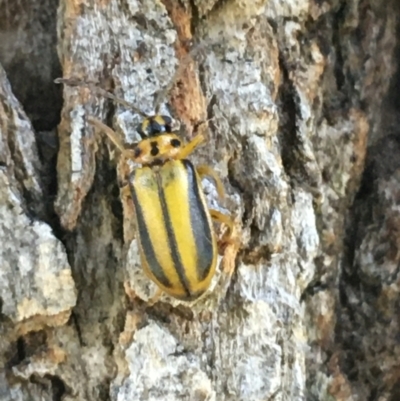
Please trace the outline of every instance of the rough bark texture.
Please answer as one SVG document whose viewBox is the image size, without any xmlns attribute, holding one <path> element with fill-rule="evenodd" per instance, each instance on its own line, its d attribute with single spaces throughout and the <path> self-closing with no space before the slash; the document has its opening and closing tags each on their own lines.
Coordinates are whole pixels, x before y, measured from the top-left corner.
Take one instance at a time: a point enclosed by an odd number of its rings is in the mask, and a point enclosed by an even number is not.
<svg viewBox="0 0 400 401">
<path fill-rule="evenodd" d="M 313 400 L 398 400 L 400 396 L 399 306 L 400 216 L 400 137 L 398 132 L 397 19 L 397 1 L 360 0 L 338 1 L 95 0 L 0 1 L 0 99 L 0 400 L 214 400 L 218 401 Z M 236 255 L 236 243 L 226 247 L 221 264 L 236 266 L 230 281 L 220 267 L 208 295 L 193 305 L 163 297 L 153 305 L 147 303 L 157 289 L 141 272 L 133 226 L 131 202 L 118 193 L 123 171 L 112 145 L 87 123 L 87 116 L 96 116 L 111 125 L 128 143 L 137 140 L 134 129 L 141 116 L 84 87 L 63 87 L 64 104 L 60 113 L 61 93 L 52 82 L 59 74 L 93 82 L 151 114 L 158 93 L 167 87 L 180 65 L 176 83 L 163 100 L 162 110 L 169 111 L 179 120 L 188 139 L 197 123 L 208 118 L 207 144 L 196 152 L 191 161 L 210 164 L 222 177 L 228 193 L 221 210 L 234 215 L 241 247 Z M 218 207 L 215 185 L 205 179 L 203 183 L 209 203 Z"/>
</svg>

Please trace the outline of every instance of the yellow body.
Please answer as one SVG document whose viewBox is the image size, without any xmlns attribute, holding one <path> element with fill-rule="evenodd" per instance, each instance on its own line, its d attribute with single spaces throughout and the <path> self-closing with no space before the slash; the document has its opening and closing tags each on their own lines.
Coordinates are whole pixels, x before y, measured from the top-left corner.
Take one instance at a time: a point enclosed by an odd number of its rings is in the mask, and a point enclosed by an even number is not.
<svg viewBox="0 0 400 401">
<path fill-rule="evenodd" d="M 202 191 L 200 179 L 194 167 L 189 161 L 185 160 L 170 160 L 159 166 L 144 167 L 137 169 L 131 174 L 129 181 L 132 197 L 134 202 L 142 266 L 147 275 L 164 291 L 171 296 L 184 300 L 193 300 L 202 295 L 208 288 L 215 271 L 218 251 L 210 213 Z"/>
<path fill-rule="evenodd" d="M 143 139 L 131 149 L 126 148 L 114 131 L 93 117 L 89 118 L 90 123 L 101 129 L 120 150 L 124 159 L 131 160 L 143 165 L 129 175 L 128 181 L 132 198 L 134 204 L 140 255 L 143 269 L 150 279 L 156 283 L 164 292 L 178 299 L 189 301 L 199 298 L 208 288 L 215 273 L 218 251 L 212 220 L 225 224 L 233 233 L 233 223 L 230 217 L 208 207 L 201 186 L 200 177 L 208 176 L 215 181 L 220 199 L 224 198 L 224 188 L 218 176 L 209 166 L 202 165 L 195 168 L 187 158 L 204 140 L 203 134 L 196 135 L 189 143 L 183 142 L 176 134 L 171 132 L 171 121 L 169 117 L 156 115 L 145 119 L 139 127 Z"/>
<path fill-rule="evenodd" d="M 169 116 L 156 114 L 152 116 L 146 116 L 137 130 L 142 139 L 132 147 L 125 145 L 119 136 L 109 127 L 96 118 L 89 116 L 88 122 L 105 133 L 120 151 L 124 161 L 131 160 L 143 166 L 129 175 L 129 185 L 134 205 L 138 232 L 138 239 L 143 269 L 149 277 L 163 290 L 171 296 L 184 300 L 193 300 L 201 296 L 208 288 L 215 273 L 218 251 L 212 223 L 212 219 L 229 226 L 231 236 L 235 227 L 231 218 L 217 211 L 208 208 L 201 186 L 200 177 L 209 176 L 215 181 L 220 199 L 224 197 L 224 188 L 219 178 L 209 166 L 199 166 L 195 169 L 187 158 L 205 139 L 202 134 L 195 135 L 189 143 L 185 143 L 173 130 L 172 120 Z M 97 90 L 103 95 L 133 109 L 140 115 L 145 114 L 132 105 L 103 90 Z M 71 79 L 56 80 L 74 86 L 81 85 L 94 88 L 89 84 Z M 125 164 L 127 171 L 130 165 Z M 195 131 L 201 125 L 197 124 Z"/>
</svg>

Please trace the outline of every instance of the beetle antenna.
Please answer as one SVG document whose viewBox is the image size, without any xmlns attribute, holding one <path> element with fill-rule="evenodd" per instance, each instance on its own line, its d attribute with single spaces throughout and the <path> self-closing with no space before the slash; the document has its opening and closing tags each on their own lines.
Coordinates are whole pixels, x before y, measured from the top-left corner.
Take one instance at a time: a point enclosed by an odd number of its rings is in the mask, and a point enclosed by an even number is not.
<svg viewBox="0 0 400 401">
<path fill-rule="evenodd" d="M 110 99 L 132 110 L 141 116 L 146 118 L 149 116 L 139 109 L 133 104 L 118 97 L 106 90 L 101 88 L 97 85 L 95 83 L 82 80 L 77 78 L 71 77 L 69 78 L 58 78 L 53 81 L 57 84 L 62 84 L 67 85 L 72 87 L 76 87 L 80 86 L 83 87 L 87 87 L 92 92 L 97 93 L 102 96 L 106 98 Z"/>
<path fill-rule="evenodd" d="M 190 64 L 190 62 L 194 60 L 194 58 L 204 50 L 204 46 L 198 43 L 191 47 L 191 48 L 185 56 L 181 60 L 173 76 L 166 87 L 156 92 L 155 99 L 155 114 L 158 115 L 160 111 L 161 104 L 164 99 L 171 90 L 176 83 L 186 67 Z"/>
</svg>

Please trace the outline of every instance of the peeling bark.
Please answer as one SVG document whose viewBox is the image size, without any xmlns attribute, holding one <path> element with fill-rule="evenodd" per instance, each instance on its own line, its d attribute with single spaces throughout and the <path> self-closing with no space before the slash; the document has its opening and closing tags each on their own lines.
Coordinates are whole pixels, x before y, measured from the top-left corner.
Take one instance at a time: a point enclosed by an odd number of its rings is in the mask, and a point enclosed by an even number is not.
<svg viewBox="0 0 400 401">
<path fill-rule="evenodd" d="M 398 382 L 398 354 L 399 178 L 398 96 L 396 90 L 398 6 L 395 1 L 354 0 L 348 1 L 210 1 L 142 0 L 60 1 L 56 18 L 56 1 L 33 1 L 21 8 L 6 0 L 0 0 L 0 61 L 4 67 L 0 72 L 0 400 L 87 400 L 396 400 L 400 393 Z M 220 205 L 214 184 L 207 180 L 202 181 L 209 204 L 233 215 L 239 235 L 238 242 L 226 248 L 208 294 L 193 305 L 164 296 L 154 306 L 148 302 L 157 290 L 141 271 L 135 236 L 131 200 L 119 194 L 124 169 L 113 146 L 86 121 L 92 115 L 104 121 L 129 143 L 139 139 L 134 130 L 142 117 L 125 106 L 113 103 L 88 87 L 63 87 L 64 105 L 59 113 L 60 94 L 52 82 L 61 69 L 63 76 L 93 82 L 151 115 L 159 98 L 161 109 L 181 122 L 181 131 L 189 140 L 200 121 L 208 120 L 207 143 L 190 158 L 196 164 L 209 164 L 221 175 L 228 195 Z M 222 269 L 223 263 L 236 267 L 230 279 Z"/>
</svg>

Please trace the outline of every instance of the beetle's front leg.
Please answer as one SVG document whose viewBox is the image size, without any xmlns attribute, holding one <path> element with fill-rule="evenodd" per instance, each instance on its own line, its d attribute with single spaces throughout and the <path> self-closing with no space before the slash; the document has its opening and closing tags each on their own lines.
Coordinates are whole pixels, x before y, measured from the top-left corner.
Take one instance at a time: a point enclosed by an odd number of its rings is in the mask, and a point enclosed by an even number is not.
<svg viewBox="0 0 400 401">
<path fill-rule="evenodd" d="M 88 118 L 88 122 L 99 130 L 105 133 L 112 143 L 120 150 L 122 158 L 126 159 L 130 159 L 134 160 L 133 151 L 127 148 L 115 131 L 106 125 L 98 119 L 90 116 Z"/>
<path fill-rule="evenodd" d="M 195 136 L 192 140 L 181 148 L 178 154 L 177 160 L 178 159 L 185 159 L 201 144 L 205 141 L 205 137 L 201 134 Z"/>
</svg>

